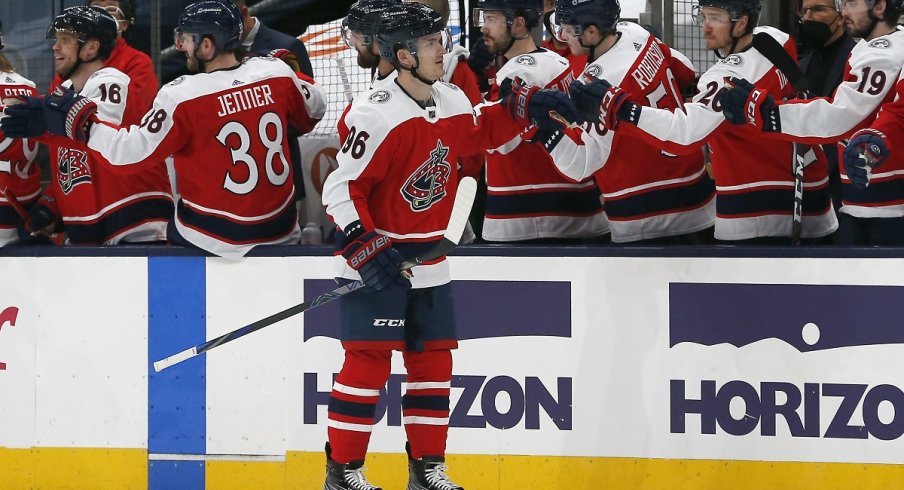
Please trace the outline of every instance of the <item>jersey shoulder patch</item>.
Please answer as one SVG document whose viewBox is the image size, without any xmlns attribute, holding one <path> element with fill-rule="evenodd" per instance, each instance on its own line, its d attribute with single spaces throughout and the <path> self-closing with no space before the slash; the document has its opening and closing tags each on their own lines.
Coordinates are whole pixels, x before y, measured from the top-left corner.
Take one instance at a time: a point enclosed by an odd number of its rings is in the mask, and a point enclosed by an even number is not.
<svg viewBox="0 0 904 490">
<path fill-rule="evenodd" d="M 513 80 L 518 78 L 530 85 L 545 86 L 557 78 L 564 72 L 570 70 L 568 61 L 556 53 L 544 49 L 520 55 L 508 61 L 497 71 L 496 83 L 500 84 L 505 79 Z"/>
</svg>

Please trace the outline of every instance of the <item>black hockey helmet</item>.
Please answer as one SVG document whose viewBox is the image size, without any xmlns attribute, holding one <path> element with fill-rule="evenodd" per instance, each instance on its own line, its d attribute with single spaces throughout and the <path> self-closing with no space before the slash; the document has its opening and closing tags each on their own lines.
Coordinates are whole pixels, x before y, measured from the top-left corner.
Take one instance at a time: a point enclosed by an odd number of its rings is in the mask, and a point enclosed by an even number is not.
<svg viewBox="0 0 904 490">
<path fill-rule="evenodd" d="M 698 5 L 694 6 L 693 11 L 694 18 L 697 19 L 702 8 L 706 7 L 719 8 L 728 11 L 731 21 L 736 22 L 746 13 L 749 17 L 748 25 L 750 29 L 757 26 L 762 8 L 762 0 L 698 0 Z"/>
<path fill-rule="evenodd" d="M 399 0 L 358 0 L 349 7 L 348 13 L 342 23 L 342 33 L 343 39 L 350 47 L 349 38 L 350 31 L 360 33 L 364 38 L 364 42 L 367 46 L 371 45 L 378 29 L 378 25 L 386 12 L 399 4 Z"/>
<path fill-rule="evenodd" d="M 613 32 L 620 18 L 621 10 L 619 0 L 556 0 L 553 23 L 558 26 L 567 25 L 575 26 L 575 36 L 580 37 L 583 29 L 591 25 L 595 26 L 602 32 Z"/>
<path fill-rule="evenodd" d="M 516 17 L 520 16 L 525 18 L 527 28 L 531 29 L 537 26 L 543 13 L 543 0 L 478 0 L 477 7 L 472 10 L 472 22 L 475 27 L 483 27 L 483 12 L 488 11 L 501 11 L 505 16 L 507 24 L 510 27 Z"/>
<path fill-rule="evenodd" d="M 201 0 L 187 6 L 180 16 L 174 33 L 177 49 L 181 44 L 181 34 L 193 34 L 198 36 L 195 46 L 199 44 L 201 39 L 208 37 L 212 39 L 217 50 L 232 51 L 240 47 L 241 38 L 243 30 L 242 17 L 238 9 L 231 0 L 226 1 L 216 0 Z"/>
<path fill-rule="evenodd" d="M 416 42 L 419 38 L 432 34 L 441 33 L 446 29 L 441 15 L 425 4 L 405 2 L 396 8 L 384 13 L 376 35 L 376 39 L 379 45 L 381 57 L 395 64 L 398 64 L 397 53 L 398 49 L 407 49 L 416 57 L 417 53 Z"/>
<path fill-rule="evenodd" d="M 46 39 L 51 47 L 56 43 L 56 33 L 69 33 L 77 37 L 80 47 L 90 39 L 97 39 L 101 45 L 98 51 L 98 58 L 105 59 L 109 57 L 116 43 L 118 27 L 115 19 L 103 8 L 88 6 L 74 6 L 65 9 L 62 13 L 53 20 L 46 34 Z"/>
</svg>

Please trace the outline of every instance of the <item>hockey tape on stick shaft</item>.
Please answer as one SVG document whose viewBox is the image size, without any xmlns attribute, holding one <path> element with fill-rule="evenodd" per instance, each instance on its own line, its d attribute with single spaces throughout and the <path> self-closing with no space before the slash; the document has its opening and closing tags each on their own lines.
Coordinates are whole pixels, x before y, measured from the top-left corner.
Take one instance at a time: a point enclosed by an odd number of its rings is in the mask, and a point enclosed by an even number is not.
<svg viewBox="0 0 904 490">
<path fill-rule="evenodd" d="M 338 70 L 343 86 L 345 96 L 348 103 L 352 103 L 354 98 L 354 97 L 350 81 L 345 66 L 341 53 L 335 57 Z"/>
<path fill-rule="evenodd" d="M 359 280 L 350 283 L 318 296 L 308 301 L 294 306 L 208 341 L 154 362 L 153 366 L 156 373 L 169 367 L 196 356 L 219 346 L 290 317 L 304 312 L 330 302 L 365 286 L 364 282 Z M 458 244 L 467 222 L 476 192 L 476 181 L 470 177 L 465 177 L 460 181 L 449 224 L 442 240 L 436 247 L 410 261 L 404 262 L 400 269 L 404 271 L 416 265 L 436 259 L 447 254 Z"/>
</svg>

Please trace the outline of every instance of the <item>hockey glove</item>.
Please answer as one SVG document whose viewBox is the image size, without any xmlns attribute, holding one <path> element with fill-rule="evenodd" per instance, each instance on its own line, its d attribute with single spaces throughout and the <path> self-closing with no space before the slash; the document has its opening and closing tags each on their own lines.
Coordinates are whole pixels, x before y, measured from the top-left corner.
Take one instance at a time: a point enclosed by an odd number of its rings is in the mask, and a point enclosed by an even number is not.
<svg viewBox="0 0 904 490">
<path fill-rule="evenodd" d="M 507 107 L 512 118 L 515 122 L 527 127 L 535 125 L 540 129 L 549 129 L 554 130 L 568 127 L 584 122 L 570 98 L 562 92 L 551 89 L 540 89 L 535 86 L 526 86 L 517 84 L 512 84 L 512 93 L 502 99 L 502 104 Z"/>
<path fill-rule="evenodd" d="M 301 71 L 301 69 L 296 55 L 292 51 L 285 49 L 279 48 L 281 49 L 275 49 L 269 52 L 269 56 L 276 58 L 282 61 L 292 69 L 296 73 Z"/>
<path fill-rule="evenodd" d="M 773 97 L 764 90 L 758 89 L 745 79 L 732 77 L 726 80 L 726 86 L 729 90 L 724 90 L 718 95 L 724 116 L 730 123 L 738 125 L 748 123 L 763 131 L 770 132 L 781 132 L 779 110 Z"/>
<path fill-rule="evenodd" d="M 467 61 L 468 65 L 474 73 L 480 77 L 486 77 L 486 70 L 495 60 L 495 56 L 486 45 L 483 38 L 481 36 L 471 47 Z"/>
<path fill-rule="evenodd" d="M 24 225 L 26 230 L 33 236 L 42 235 L 50 235 L 61 229 L 62 221 L 54 209 L 56 206 L 53 198 L 43 195 L 40 199 L 29 208 L 29 216 Z"/>
<path fill-rule="evenodd" d="M 875 129 L 867 128 L 856 132 L 844 148 L 843 157 L 845 172 L 854 186 L 861 189 L 868 187 L 873 169 L 879 167 L 888 157 L 890 153 L 887 147 L 885 134 Z"/>
<path fill-rule="evenodd" d="M 358 271 L 367 288 L 373 291 L 380 291 L 394 285 L 401 286 L 411 285 L 409 281 L 400 271 L 400 267 L 405 258 L 393 247 L 389 238 L 374 231 L 367 231 L 359 221 L 348 226 L 345 231 L 347 237 L 342 252 L 349 266 Z"/>
<path fill-rule="evenodd" d="M 594 79 L 586 84 L 579 80 L 573 81 L 570 88 L 573 102 L 582 112 L 583 117 L 589 121 L 602 122 L 604 126 L 611 129 L 615 127 L 619 121 L 625 121 L 636 125 L 640 116 L 641 106 L 630 101 L 628 93 L 619 87 L 613 86 L 607 81 L 603 79 Z"/>
<path fill-rule="evenodd" d="M 52 134 L 83 142 L 87 140 L 89 128 L 92 122 L 92 117 L 97 113 L 97 105 L 89 99 L 77 94 L 73 90 L 57 88 L 54 93 L 44 99 L 44 114 L 47 130 Z"/>
<path fill-rule="evenodd" d="M 16 97 L 4 100 L 3 117 L 0 121 L 0 128 L 6 137 L 15 138 L 34 138 L 43 135 L 46 131 L 43 112 L 43 97 Z"/>
</svg>

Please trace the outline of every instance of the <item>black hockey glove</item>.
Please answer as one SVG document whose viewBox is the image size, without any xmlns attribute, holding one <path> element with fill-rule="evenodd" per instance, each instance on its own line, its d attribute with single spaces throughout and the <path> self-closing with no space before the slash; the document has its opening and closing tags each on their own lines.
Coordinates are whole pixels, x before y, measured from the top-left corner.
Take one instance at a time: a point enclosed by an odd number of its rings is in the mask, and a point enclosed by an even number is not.
<svg viewBox="0 0 904 490">
<path fill-rule="evenodd" d="M 345 229 L 346 239 L 342 254 L 347 260 L 348 265 L 358 272 L 370 291 L 380 291 L 394 285 L 399 286 L 410 286 L 410 281 L 400 272 L 400 267 L 405 258 L 393 247 L 389 238 L 374 231 L 367 231 L 360 222 L 356 221 Z"/>
<path fill-rule="evenodd" d="M 572 82 L 570 89 L 572 99 L 576 107 L 580 108 L 585 119 L 592 122 L 600 121 L 606 128 L 614 129 L 619 121 L 626 121 L 636 125 L 640 116 L 641 106 L 629 100 L 629 94 L 617 86 L 612 86 L 606 79 L 594 79 L 586 84 L 578 80 Z"/>
<path fill-rule="evenodd" d="M 480 77 L 486 77 L 486 70 L 495 61 L 495 56 L 486 45 L 483 38 L 481 36 L 471 47 L 467 61 L 468 65 L 474 73 Z"/>
<path fill-rule="evenodd" d="M 888 158 L 889 154 L 885 134 L 875 129 L 865 128 L 856 132 L 844 148 L 843 155 L 844 171 L 854 186 L 861 189 L 868 187 L 873 169 L 877 168 Z"/>
<path fill-rule="evenodd" d="M 46 235 L 50 235 L 60 230 L 62 225 L 62 221 L 53 208 L 54 199 L 44 195 L 36 202 L 28 208 L 29 216 L 27 220 L 24 224 L 25 229 L 33 236 Z"/>
<path fill-rule="evenodd" d="M 42 135 L 47 131 L 43 111 L 43 97 L 19 97 L 4 99 L 3 103 L 7 105 L 3 109 L 3 117 L 0 121 L 0 128 L 6 137 L 15 138 L 34 138 Z"/>
<path fill-rule="evenodd" d="M 540 129 L 546 129 L 557 130 L 583 123 L 583 119 L 569 97 L 561 91 L 550 89 L 541 89 L 535 86 L 527 86 L 514 83 L 512 87 L 512 93 L 502 99 L 502 104 L 507 107 L 512 118 L 516 122 L 526 127 L 535 125 Z"/>
<path fill-rule="evenodd" d="M 718 96 L 724 116 L 730 123 L 738 125 L 748 123 L 763 131 L 770 132 L 781 132 L 781 128 L 779 110 L 775 103 L 774 98 L 764 90 L 758 89 L 745 79 L 734 77 L 726 79 L 726 90 L 722 90 Z"/>
<path fill-rule="evenodd" d="M 55 89 L 54 93 L 44 99 L 44 116 L 47 129 L 51 134 L 62 136 L 79 141 L 87 141 L 88 131 L 92 122 L 92 117 L 97 113 L 97 105 L 89 99 L 77 94 L 72 90 L 60 88 Z"/>
</svg>

